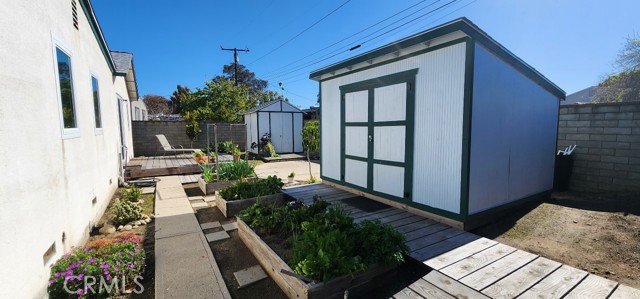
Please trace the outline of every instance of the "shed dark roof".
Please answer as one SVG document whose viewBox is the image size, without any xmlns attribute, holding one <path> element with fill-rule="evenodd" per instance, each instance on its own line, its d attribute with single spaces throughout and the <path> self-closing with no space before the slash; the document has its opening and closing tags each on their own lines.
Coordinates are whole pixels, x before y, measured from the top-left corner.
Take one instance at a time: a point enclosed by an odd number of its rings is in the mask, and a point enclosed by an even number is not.
<svg viewBox="0 0 640 299">
<path fill-rule="evenodd" d="M 333 64 L 317 70 L 310 73 L 310 78 L 319 81 L 321 80 L 320 76 L 345 68 L 385 55 L 393 53 L 401 49 L 416 45 L 453 32 L 461 31 L 490 50 L 531 79 L 539 84 L 547 90 L 560 98 L 564 99 L 566 95 L 565 91 L 556 85 L 540 73 L 534 68 L 512 53 L 496 41 L 465 17 L 462 17 L 389 44 L 380 47 L 348 59 Z M 353 72 L 359 71 L 354 69 Z"/>
<path fill-rule="evenodd" d="M 115 65 L 116 71 L 122 73 L 126 73 L 130 70 L 131 62 L 133 55 L 132 53 L 127 52 L 111 51 L 110 53 Z"/>
</svg>

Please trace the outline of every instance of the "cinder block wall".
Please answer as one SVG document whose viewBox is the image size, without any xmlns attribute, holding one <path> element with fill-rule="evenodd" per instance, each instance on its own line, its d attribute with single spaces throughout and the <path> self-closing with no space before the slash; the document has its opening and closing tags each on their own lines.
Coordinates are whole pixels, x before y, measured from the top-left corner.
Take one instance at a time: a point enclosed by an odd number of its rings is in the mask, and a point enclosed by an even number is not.
<svg viewBox="0 0 640 299">
<path fill-rule="evenodd" d="M 191 148 L 191 142 L 186 133 L 186 122 L 182 121 L 132 121 L 132 127 L 134 154 L 136 156 L 153 156 L 158 150 L 160 145 L 155 135 L 163 133 L 171 145 L 181 145 L 186 148 Z M 242 151 L 246 146 L 246 129 L 244 125 L 239 124 L 217 123 L 217 130 L 218 142 L 230 140 L 239 145 Z M 193 142 L 193 147 L 199 149 L 205 147 L 207 138 L 205 123 L 200 123 L 200 127 L 202 132 L 197 140 Z M 214 136 L 213 131 L 213 127 L 210 127 L 210 139 L 213 143 Z"/>
<path fill-rule="evenodd" d="M 597 192 L 612 191 L 640 191 L 640 101 L 636 102 L 568 105 L 560 108 L 558 135 L 558 149 L 563 149 L 567 146 L 575 144 L 573 173 L 570 183 L 570 190 L 577 191 Z"/>
</svg>

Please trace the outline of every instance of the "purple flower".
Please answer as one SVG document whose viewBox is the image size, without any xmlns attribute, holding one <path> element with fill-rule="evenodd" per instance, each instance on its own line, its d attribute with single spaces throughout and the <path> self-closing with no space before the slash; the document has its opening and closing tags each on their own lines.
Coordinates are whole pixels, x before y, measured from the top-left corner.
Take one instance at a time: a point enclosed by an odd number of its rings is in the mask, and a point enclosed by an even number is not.
<svg viewBox="0 0 640 299">
<path fill-rule="evenodd" d="M 104 275 L 108 275 L 110 272 L 106 270 L 102 273 L 106 274 Z"/>
<path fill-rule="evenodd" d="M 49 285 L 53 284 L 55 281 L 56 280 L 53 279 L 49 280 Z"/>
<path fill-rule="evenodd" d="M 56 272 L 55 274 L 54 272 L 54 277 L 56 277 L 56 278 L 60 276 L 60 273 Z"/>
<path fill-rule="evenodd" d="M 92 257 L 89 261 L 89 263 L 94 263 L 95 262 L 95 258 Z"/>
<path fill-rule="evenodd" d="M 84 293 L 82 289 L 80 289 L 75 293 L 78 295 L 82 295 Z"/>
<path fill-rule="evenodd" d="M 107 281 L 111 280 L 112 277 L 109 275 L 107 275 L 106 278 Z"/>
<path fill-rule="evenodd" d="M 117 271 L 120 269 L 118 267 L 114 267 L 114 270 Z"/>
<path fill-rule="evenodd" d="M 84 274 L 79 274 L 78 277 L 80 279 L 82 279 L 84 276 Z"/>
<path fill-rule="evenodd" d="M 85 247 L 83 251 L 86 253 L 89 251 L 89 248 Z"/>
</svg>

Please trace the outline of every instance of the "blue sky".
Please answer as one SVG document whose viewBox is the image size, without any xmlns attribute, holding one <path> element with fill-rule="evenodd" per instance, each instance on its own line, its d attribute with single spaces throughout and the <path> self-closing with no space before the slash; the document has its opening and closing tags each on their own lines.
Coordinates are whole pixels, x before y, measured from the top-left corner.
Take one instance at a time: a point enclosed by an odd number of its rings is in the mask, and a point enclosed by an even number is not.
<svg viewBox="0 0 640 299">
<path fill-rule="evenodd" d="M 401 1 L 367 0 L 352 0 L 317 24 L 289 42 L 285 43 L 348 0 L 325 1 L 315 0 L 212 1 L 208 0 L 189 1 L 92 0 L 93 6 L 110 49 L 133 52 L 140 94 L 158 94 L 168 98 L 178 84 L 193 88 L 202 87 L 205 81 L 222 72 L 222 66 L 233 61 L 233 52 L 221 51 L 219 46 L 228 47 L 249 48 L 251 52 L 240 54 L 240 62 L 256 73 L 259 78 L 268 80 L 272 89 L 277 90 L 278 82 L 282 82 L 285 88 L 283 92 L 294 104 L 305 107 L 315 104 L 319 85 L 308 79 L 309 72 L 462 16 L 467 17 L 499 42 L 562 88 L 569 94 L 595 84 L 604 76 L 613 72 L 616 55 L 627 37 L 640 32 L 640 25 L 636 13 L 640 8 L 640 1 L 552 0 L 458 0 L 417 20 L 363 44 L 359 49 L 350 52 L 346 50 L 454 0 L 411 0 Z M 355 33 L 413 5 L 415 7 L 359 34 Z M 309 57 L 304 57 L 346 38 L 345 41 Z"/>
</svg>

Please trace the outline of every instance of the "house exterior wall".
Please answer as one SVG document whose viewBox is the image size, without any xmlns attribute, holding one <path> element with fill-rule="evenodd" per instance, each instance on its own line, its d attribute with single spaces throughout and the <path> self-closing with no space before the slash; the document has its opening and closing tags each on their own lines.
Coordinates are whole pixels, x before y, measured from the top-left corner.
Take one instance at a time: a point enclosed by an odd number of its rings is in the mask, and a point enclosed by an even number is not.
<svg viewBox="0 0 640 299">
<path fill-rule="evenodd" d="M 469 215 L 552 189 L 558 108 L 558 98 L 525 76 L 477 43 L 475 49 L 471 131 L 471 146 L 469 188 Z"/>
<path fill-rule="evenodd" d="M 148 113 L 147 108 L 143 101 L 137 100 L 133 100 L 131 101 L 132 121 L 144 121 L 148 120 Z M 136 111 L 136 107 L 140 113 L 139 116 Z"/>
<path fill-rule="evenodd" d="M 577 145 L 572 155 L 574 160 L 573 171 L 569 187 L 571 191 L 588 192 L 640 192 L 640 101 L 636 102 L 587 104 L 563 106 L 560 110 L 558 126 L 558 150 L 563 149 L 570 145 Z"/>
<path fill-rule="evenodd" d="M 321 167 L 322 176 L 331 180 L 340 181 L 341 150 L 340 123 L 341 112 L 340 93 L 340 86 L 418 68 L 415 85 L 415 112 L 414 145 L 413 178 L 413 201 L 426 206 L 458 214 L 460 207 L 460 198 L 463 112 L 464 98 L 465 42 L 463 42 L 404 59 L 320 82 L 322 111 L 321 118 L 321 152 L 322 156 Z"/>
<path fill-rule="evenodd" d="M 99 220 L 118 184 L 120 155 L 116 94 L 128 97 L 124 78 L 113 76 L 80 4 L 78 8 L 79 31 L 73 27 L 71 1 L 1 1 L 0 6 L 0 31 L 0 70 L 0 144 L 0 169 L 3 173 L 0 188 L 0 256 L 2 284 L 0 298 L 45 298 L 50 265 L 74 246 L 82 245 L 87 238 L 90 227 Z M 71 61 L 78 137 L 63 138 L 56 71 L 55 46 L 56 40 L 71 52 Z M 95 130 L 91 78 L 92 73 L 99 81 L 100 106 L 103 130 Z M 55 252 L 51 258 L 43 261 L 43 254 L 55 243 Z M 127 140 L 131 146 L 131 133 L 127 130 Z"/>
</svg>

